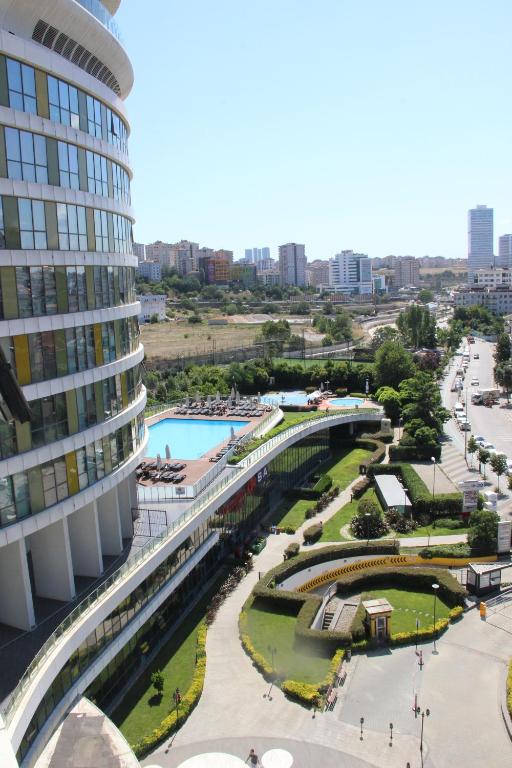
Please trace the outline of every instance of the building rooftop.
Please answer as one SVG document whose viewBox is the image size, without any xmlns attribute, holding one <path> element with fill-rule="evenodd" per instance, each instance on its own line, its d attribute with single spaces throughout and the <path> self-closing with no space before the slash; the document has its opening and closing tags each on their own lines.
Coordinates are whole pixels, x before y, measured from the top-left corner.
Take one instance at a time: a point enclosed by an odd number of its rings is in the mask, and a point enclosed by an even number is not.
<svg viewBox="0 0 512 768">
<path fill-rule="evenodd" d="M 411 503 L 406 491 L 395 475 L 375 475 L 375 483 L 385 503 L 386 507 L 412 507 Z"/>
<path fill-rule="evenodd" d="M 375 599 L 363 601 L 363 605 L 368 615 L 376 615 L 384 613 L 393 611 L 393 607 L 386 598 L 380 598 L 379 599 Z"/>
</svg>

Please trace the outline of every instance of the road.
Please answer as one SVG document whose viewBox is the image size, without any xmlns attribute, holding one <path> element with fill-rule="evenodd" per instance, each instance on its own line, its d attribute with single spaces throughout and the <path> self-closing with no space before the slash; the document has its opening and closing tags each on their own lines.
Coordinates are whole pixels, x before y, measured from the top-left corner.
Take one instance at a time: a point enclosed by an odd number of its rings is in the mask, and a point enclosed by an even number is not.
<svg viewBox="0 0 512 768">
<path fill-rule="evenodd" d="M 445 425 L 445 431 L 454 446 L 464 455 L 465 434 L 469 440 L 470 435 L 482 435 L 498 449 L 512 459 L 512 408 L 506 405 L 503 397 L 498 405 L 491 408 L 480 405 L 471 405 L 471 394 L 477 387 L 470 384 L 472 377 L 478 378 L 480 387 L 489 388 L 494 386 L 493 371 L 494 363 L 493 354 L 495 345 L 487 342 L 476 340 L 474 344 L 469 345 L 470 359 L 464 382 L 464 388 L 460 396 L 455 392 L 450 392 L 456 371 L 460 366 L 462 358 L 457 355 L 452 361 L 448 370 L 448 374 L 443 381 L 441 389 L 443 404 L 451 411 L 458 400 L 464 399 L 467 403 L 468 419 L 471 425 L 471 431 L 466 433 L 460 431 L 453 418 Z M 497 485 L 497 478 L 488 464 L 485 472 L 489 481 L 488 490 Z M 500 480 L 500 490 L 507 492 L 507 479 L 503 476 Z M 479 359 L 474 359 L 475 352 L 479 354 Z M 498 506 L 503 507 L 503 499 Z M 468 454 L 468 459 L 471 464 L 471 458 Z"/>
</svg>

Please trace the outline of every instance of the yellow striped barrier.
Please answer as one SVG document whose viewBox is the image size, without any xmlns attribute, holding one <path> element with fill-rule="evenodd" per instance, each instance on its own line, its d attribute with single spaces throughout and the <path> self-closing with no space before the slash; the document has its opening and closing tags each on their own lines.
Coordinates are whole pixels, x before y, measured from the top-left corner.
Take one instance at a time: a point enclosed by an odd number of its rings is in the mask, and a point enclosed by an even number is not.
<svg viewBox="0 0 512 768">
<path fill-rule="evenodd" d="M 325 572 L 303 583 L 296 591 L 301 592 L 308 592 L 327 582 L 333 581 L 344 574 L 358 572 L 375 566 L 394 567 L 399 567 L 419 565 L 436 565 L 448 567 L 466 566 L 471 562 L 493 562 L 497 560 L 497 555 L 492 555 L 485 557 L 461 558 L 422 558 L 417 555 L 395 555 L 393 556 L 383 556 L 370 559 L 357 561 Z"/>
</svg>

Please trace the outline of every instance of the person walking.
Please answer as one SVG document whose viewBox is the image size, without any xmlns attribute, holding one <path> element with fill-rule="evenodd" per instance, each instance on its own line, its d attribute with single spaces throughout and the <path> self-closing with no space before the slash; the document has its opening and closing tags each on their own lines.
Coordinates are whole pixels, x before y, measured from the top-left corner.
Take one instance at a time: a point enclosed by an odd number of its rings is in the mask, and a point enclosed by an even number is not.
<svg viewBox="0 0 512 768">
<path fill-rule="evenodd" d="M 257 754 L 253 748 L 251 748 L 248 756 L 245 762 L 249 764 L 251 766 L 261 766 L 258 755 Z"/>
</svg>

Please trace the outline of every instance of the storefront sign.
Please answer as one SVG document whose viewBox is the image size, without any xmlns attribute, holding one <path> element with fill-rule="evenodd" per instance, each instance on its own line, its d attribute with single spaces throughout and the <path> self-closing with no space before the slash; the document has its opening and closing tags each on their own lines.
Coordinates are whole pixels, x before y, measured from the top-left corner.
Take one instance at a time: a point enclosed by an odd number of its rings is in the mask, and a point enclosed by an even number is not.
<svg viewBox="0 0 512 768">
<path fill-rule="evenodd" d="M 474 511 L 478 508 L 479 481 L 475 480 L 468 480 L 459 483 L 463 496 L 463 514 L 467 515 Z"/>
<path fill-rule="evenodd" d="M 501 521 L 498 523 L 497 546 L 497 554 L 508 554 L 511 548 L 512 528 L 512 521 Z"/>
</svg>

